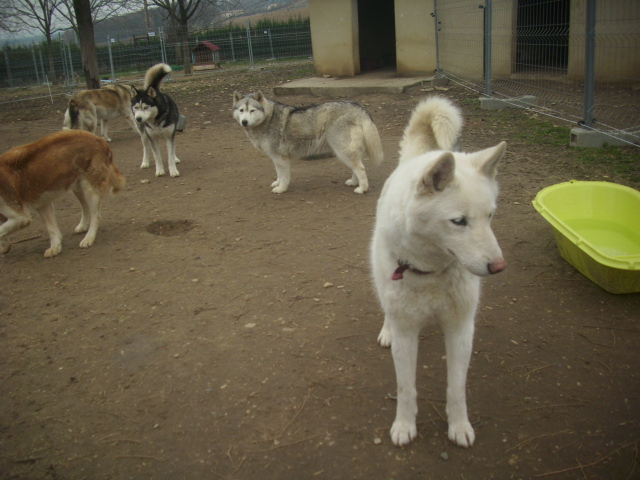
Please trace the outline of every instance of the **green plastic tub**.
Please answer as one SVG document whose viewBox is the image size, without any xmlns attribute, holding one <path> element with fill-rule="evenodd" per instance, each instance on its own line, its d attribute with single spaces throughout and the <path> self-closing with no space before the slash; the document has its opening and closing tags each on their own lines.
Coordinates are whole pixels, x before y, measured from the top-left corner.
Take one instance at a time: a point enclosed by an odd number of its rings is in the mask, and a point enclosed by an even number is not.
<svg viewBox="0 0 640 480">
<path fill-rule="evenodd" d="M 594 182 L 572 181 L 548 187 L 539 192 L 533 202 L 533 207 L 553 226 L 555 237 L 561 256 L 585 276 L 607 291 L 616 294 L 640 292 L 640 192 L 632 188 L 608 182 Z"/>
</svg>

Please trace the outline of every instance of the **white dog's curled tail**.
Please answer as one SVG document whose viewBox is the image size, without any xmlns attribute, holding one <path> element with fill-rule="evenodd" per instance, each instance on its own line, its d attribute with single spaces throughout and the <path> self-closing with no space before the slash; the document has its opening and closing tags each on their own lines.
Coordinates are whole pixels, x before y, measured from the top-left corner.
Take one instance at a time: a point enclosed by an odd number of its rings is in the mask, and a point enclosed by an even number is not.
<svg viewBox="0 0 640 480">
<path fill-rule="evenodd" d="M 148 69 L 145 75 L 144 88 L 145 90 L 152 87 L 156 90 L 159 90 L 159 86 L 163 78 L 170 73 L 171 73 L 172 69 L 168 64 L 160 63 L 153 66 Z"/>
<path fill-rule="evenodd" d="M 365 147 L 369 158 L 372 161 L 376 164 L 380 164 L 383 160 L 384 154 L 378 130 L 372 119 L 367 115 L 364 116 L 366 117 L 363 121 L 363 130 Z"/>
<path fill-rule="evenodd" d="M 421 101 L 414 110 L 400 142 L 400 162 L 420 155 L 433 150 L 454 151 L 464 123 L 460 110 L 448 99 L 444 97 L 432 96 Z"/>
</svg>

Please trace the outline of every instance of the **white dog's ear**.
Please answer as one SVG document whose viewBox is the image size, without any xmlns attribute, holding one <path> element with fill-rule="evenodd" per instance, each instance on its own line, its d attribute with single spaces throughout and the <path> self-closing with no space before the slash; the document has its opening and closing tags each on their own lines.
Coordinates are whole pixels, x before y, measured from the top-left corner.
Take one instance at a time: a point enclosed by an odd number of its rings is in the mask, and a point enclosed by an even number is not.
<svg viewBox="0 0 640 480">
<path fill-rule="evenodd" d="M 234 91 L 233 97 L 234 99 L 234 104 L 236 103 L 243 98 L 242 94 L 237 91 Z"/>
<path fill-rule="evenodd" d="M 422 193 L 434 193 L 443 191 L 454 178 L 455 174 L 455 160 L 453 154 L 450 152 L 444 152 L 437 160 L 423 175 L 421 184 L 419 188 Z"/>
<path fill-rule="evenodd" d="M 475 153 L 474 156 L 474 163 L 480 172 L 490 178 L 495 178 L 497 171 L 497 167 L 500 161 L 503 157 L 505 153 L 507 144 L 504 140 L 497 145 Z"/>
<path fill-rule="evenodd" d="M 254 95 L 253 94 L 254 99 L 260 103 L 263 103 L 264 101 L 264 97 L 263 93 L 259 90 L 257 91 L 256 91 Z"/>
</svg>

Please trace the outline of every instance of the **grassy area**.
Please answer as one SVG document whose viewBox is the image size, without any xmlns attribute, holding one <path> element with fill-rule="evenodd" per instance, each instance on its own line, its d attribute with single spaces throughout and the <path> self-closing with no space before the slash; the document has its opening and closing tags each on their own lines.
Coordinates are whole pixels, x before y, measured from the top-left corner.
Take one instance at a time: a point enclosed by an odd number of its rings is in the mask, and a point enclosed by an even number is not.
<svg viewBox="0 0 640 480">
<path fill-rule="evenodd" d="M 561 149 L 564 156 L 576 162 L 587 165 L 599 171 L 603 177 L 619 176 L 638 186 L 640 185 L 640 148 L 636 146 L 621 147 L 611 146 L 605 146 L 601 148 L 569 148 L 570 131 L 571 127 L 557 124 L 551 121 L 542 120 L 523 111 L 510 109 L 495 112 L 495 119 L 507 128 L 515 128 L 515 135 L 530 145 L 541 145 Z"/>
</svg>

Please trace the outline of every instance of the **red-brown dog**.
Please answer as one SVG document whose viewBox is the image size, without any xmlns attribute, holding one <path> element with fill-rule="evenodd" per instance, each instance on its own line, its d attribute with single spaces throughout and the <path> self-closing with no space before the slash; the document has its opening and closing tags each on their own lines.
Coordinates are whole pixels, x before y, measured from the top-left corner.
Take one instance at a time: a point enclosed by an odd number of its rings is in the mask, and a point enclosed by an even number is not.
<svg viewBox="0 0 640 480">
<path fill-rule="evenodd" d="M 35 210 L 41 215 L 50 237 L 51 245 L 45 252 L 45 258 L 60 254 L 62 235 L 58 227 L 52 202 L 70 190 L 77 196 L 82 208 L 81 221 L 75 229 L 75 233 L 88 232 L 80 244 L 81 248 L 90 247 L 94 242 L 100 219 L 99 209 L 102 196 L 109 192 L 116 193 L 125 187 L 125 177 L 114 163 L 111 149 L 105 140 L 85 131 L 67 130 L 51 134 L 33 143 L 11 149 L 0 157 L 0 221 L 5 220 L 0 226 L 0 253 L 8 253 L 11 245 L 7 236 L 31 223 L 30 211 Z"/>
</svg>

